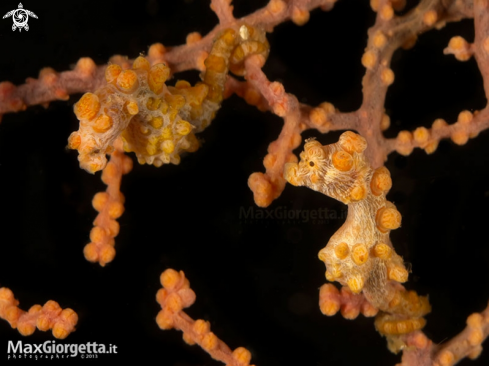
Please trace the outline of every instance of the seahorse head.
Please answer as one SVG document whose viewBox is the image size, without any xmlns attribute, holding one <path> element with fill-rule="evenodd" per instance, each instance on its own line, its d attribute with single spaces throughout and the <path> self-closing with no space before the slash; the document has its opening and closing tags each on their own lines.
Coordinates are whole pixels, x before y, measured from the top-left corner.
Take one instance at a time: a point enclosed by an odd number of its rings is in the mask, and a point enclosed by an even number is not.
<svg viewBox="0 0 489 366">
<path fill-rule="evenodd" d="M 305 186 L 338 200 L 346 204 L 364 199 L 367 193 L 366 181 L 370 172 L 372 171 L 364 156 L 363 152 L 367 146 L 365 139 L 358 134 L 348 131 L 341 135 L 337 143 L 324 146 L 314 139 L 307 140 L 303 151 L 300 155 L 300 163 L 289 163 L 285 165 L 284 178 L 294 186 Z"/>
</svg>

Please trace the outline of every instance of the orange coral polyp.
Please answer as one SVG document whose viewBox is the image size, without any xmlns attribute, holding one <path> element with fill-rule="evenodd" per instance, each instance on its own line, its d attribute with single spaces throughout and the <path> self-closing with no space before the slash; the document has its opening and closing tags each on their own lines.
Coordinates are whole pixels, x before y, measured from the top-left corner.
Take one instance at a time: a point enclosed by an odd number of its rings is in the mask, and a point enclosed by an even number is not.
<svg viewBox="0 0 489 366">
<path fill-rule="evenodd" d="M 160 94 L 162 92 L 164 83 L 168 78 L 170 74 L 170 70 L 165 64 L 159 63 L 160 64 L 153 65 L 150 69 L 148 75 L 148 85 L 151 91 L 152 91 L 156 94 Z"/>
<path fill-rule="evenodd" d="M 71 149 L 78 149 L 80 146 L 82 141 L 80 135 L 76 133 L 72 133 L 74 134 L 71 134 L 68 140 L 68 147 Z"/>
<path fill-rule="evenodd" d="M 363 289 L 365 282 L 364 278 L 359 274 L 357 274 L 352 276 L 347 280 L 347 284 L 351 291 L 355 294 L 359 294 Z"/>
<path fill-rule="evenodd" d="M 373 248 L 373 255 L 381 259 L 386 260 L 390 258 L 392 254 L 392 250 L 387 244 L 383 243 L 377 243 Z"/>
<path fill-rule="evenodd" d="M 367 262 L 368 258 L 369 258 L 368 251 L 368 250 L 365 244 L 355 244 L 352 249 L 352 253 L 351 254 L 353 262 L 358 265 L 362 265 Z"/>
<path fill-rule="evenodd" d="M 344 151 L 338 151 L 333 154 L 332 158 L 332 162 L 336 169 L 337 169 L 344 172 L 348 171 L 352 168 L 353 164 L 353 160 L 352 156 L 348 153 Z"/>
<path fill-rule="evenodd" d="M 379 210 L 377 214 L 377 223 L 379 230 L 385 232 L 389 230 L 393 230 L 399 228 L 401 224 L 401 216 L 399 212 L 395 208 L 389 207 L 384 207 Z"/>
<path fill-rule="evenodd" d="M 136 70 L 139 69 L 149 71 L 151 67 L 149 61 L 144 57 L 140 56 L 136 58 L 133 63 L 132 68 Z"/>
<path fill-rule="evenodd" d="M 361 136 L 351 131 L 347 131 L 341 135 L 339 141 L 339 145 L 346 151 L 350 153 L 356 152 L 357 153 L 362 153 L 366 149 L 367 145 L 366 140 Z"/>
<path fill-rule="evenodd" d="M 387 275 L 388 273 L 388 278 L 400 283 L 405 283 L 408 279 L 408 271 L 403 267 L 396 265 L 392 265 L 394 266 L 388 266 Z"/>
<path fill-rule="evenodd" d="M 345 259 L 348 255 L 350 251 L 349 247 L 347 243 L 342 242 L 337 245 L 336 246 L 334 250 L 336 256 L 340 259 Z"/>
<path fill-rule="evenodd" d="M 121 72 L 117 78 L 117 85 L 120 90 L 125 93 L 130 93 L 132 92 L 137 88 L 139 83 L 137 74 L 132 70 L 125 70 Z"/>
<path fill-rule="evenodd" d="M 224 73 L 227 69 L 227 62 L 223 57 L 214 55 L 209 55 L 205 61 L 204 63 L 206 67 L 206 72 L 213 71 L 219 73 Z"/>
<path fill-rule="evenodd" d="M 376 169 L 373 175 L 370 186 L 371 190 L 374 195 L 378 196 L 389 191 L 392 186 L 392 182 L 389 171 L 384 167 Z"/>
<path fill-rule="evenodd" d="M 100 109 L 100 105 L 99 98 L 95 94 L 91 93 L 85 93 L 82 97 L 74 106 L 74 112 L 79 120 L 90 120 L 94 118 L 98 113 Z"/>
<path fill-rule="evenodd" d="M 106 115 L 102 115 L 98 117 L 97 118 L 94 123 L 93 128 L 95 132 L 101 133 L 105 132 L 111 128 L 113 124 L 112 118 Z M 73 148 L 75 147 L 70 147 Z"/>
<path fill-rule="evenodd" d="M 122 71 L 122 69 L 119 65 L 115 64 L 108 65 L 105 71 L 105 78 L 108 83 L 114 83 L 116 82 L 118 77 Z"/>
</svg>

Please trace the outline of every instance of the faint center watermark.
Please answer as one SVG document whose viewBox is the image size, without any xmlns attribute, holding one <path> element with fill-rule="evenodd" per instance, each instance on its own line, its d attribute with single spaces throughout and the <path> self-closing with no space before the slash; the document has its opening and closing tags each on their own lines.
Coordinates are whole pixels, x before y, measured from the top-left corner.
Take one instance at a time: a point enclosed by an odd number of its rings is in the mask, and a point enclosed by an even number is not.
<svg viewBox="0 0 489 366">
<path fill-rule="evenodd" d="M 272 209 L 265 209 L 253 206 L 248 207 L 239 207 L 239 220 L 244 223 L 248 224 L 257 223 L 264 223 L 273 220 L 282 223 L 303 223 L 324 224 L 329 222 L 332 220 L 345 220 L 347 216 L 347 209 L 339 211 L 327 208 L 307 209 L 292 209 L 282 205 Z"/>
</svg>

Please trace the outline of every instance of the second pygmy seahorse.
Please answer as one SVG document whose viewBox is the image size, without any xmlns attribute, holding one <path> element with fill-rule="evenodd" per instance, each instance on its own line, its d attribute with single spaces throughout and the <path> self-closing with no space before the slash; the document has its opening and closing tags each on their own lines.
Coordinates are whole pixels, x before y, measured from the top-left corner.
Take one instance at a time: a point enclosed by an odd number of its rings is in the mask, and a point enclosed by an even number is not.
<svg viewBox="0 0 489 366">
<path fill-rule="evenodd" d="M 195 151 L 199 145 L 194 133 L 201 131 L 210 124 L 220 106 L 223 96 L 228 70 L 238 75 L 243 75 L 244 71 L 243 63 L 246 56 L 257 53 L 267 58 L 269 47 L 264 31 L 242 24 L 238 31 L 234 29 L 223 30 L 217 37 L 207 58 L 204 63 L 206 68 L 201 76 L 202 81 L 192 87 L 187 81 L 178 81 L 174 87 L 164 84 L 170 76 L 170 69 L 163 63 L 151 65 L 145 57 L 140 56 L 132 63 L 132 69 L 123 69 L 124 65 L 113 63 L 106 68 L 105 77 L 108 83 L 93 93 L 86 93 L 74 106 L 75 113 L 80 122 L 80 128 L 70 135 L 68 147 L 79 151 L 78 159 L 82 168 L 92 173 L 104 168 L 107 162 L 106 155 L 113 151 L 115 138 L 122 137 L 125 151 L 135 152 L 139 162 L 160 166 L 168 163 L 179 164 L 181 151 Z"/>
<path fill-rule="evenodd" d="M 316 140 L 307 140 L 299 163 L 288 163 L 285 168 L 284 177 L 290 183 L 296 186 L 305 186 L 338 200 L 348 205 L 348 215 L 345 223 L 331 238 L 326 247 L 319 252 L 319 258 L 327 265 L 326 278 L 330 281 L 337 281 L 343 285 L 348 286 L 353 293 L 363 292 L 370 302 L 377 307 L 384 308 L 393 294 L 387 283 L 391 280 L 401 283 L 408 281 L 408 273 L 400 256 L 396 254 L 389 238 L 390 230 L 397 229 L 401 223 L 401 216 L 394 205 L 385 198 L 392 184 L 389 171 L 384 167 L 373 170 L 370 166 L 363 153 L 367 146 L 365 139 L 359 135 L 349 131 L 342 134 L 337 143 L 323 146 Z"/>
</svg>

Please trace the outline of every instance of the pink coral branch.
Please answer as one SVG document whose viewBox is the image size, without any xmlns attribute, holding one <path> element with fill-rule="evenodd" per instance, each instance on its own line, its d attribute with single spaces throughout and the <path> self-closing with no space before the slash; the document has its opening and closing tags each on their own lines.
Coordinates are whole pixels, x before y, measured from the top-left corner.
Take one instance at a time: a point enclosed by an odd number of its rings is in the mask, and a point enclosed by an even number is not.
<svg viewBox="0 0 489 366">
<path fill-rule="evenodd" d="M 196 296 L 187 280 L 183 271 L 178 272 L 172 269 L 168 269 L 161 274 L 160 279 L 163 288 L 159 290 L 156 296 L 157 302 L 161 305 L 162 309 L 157 316 L 156 321 L 159 327 L 164 330 L 174 328 L 182 331 L 185 342 L 191 345 L 197 344 L 215 359 L 224 363 L 229 366 L 248 366 L 251 359 L 251 355 L 249 351 L 242 347 L 237 348 L 233 351 L 211 331 L 209 322 L 200 319 L 195 321 L 181 309 L 191 306 L 195 302 Z"/>
<path fill-rule="evenodd" d="M 446 138 L 451 138 L 453 142 L 459 145 L 465 144 L 470 138 L 474 138 L 482 131 L 489 128 L 489 107 L 486 108 L 473 114 L 468 111 L 463 111 L 459 114 L 457 122 L 449 125 L 442 119 L 435 120 L 431 128 L 420 127 L 413 132 L 403 131 L 394 139 L 386 139 L 385 142 L 387 154 L 395 150 L 403 155 L 409 155 L 414 148 L 422 148 L 428 153 L 434 152 L 440 140 Z"/>
<path fill-rule="evenodd" d="M 116 219 L 120 217 L 124 211 L 124 197 L 120 190 L 122 175 L 129 173 L 132 168 L 132 160 L 124 154 L 122 146 L 122 140 L 119 139 L 114 143 L 115 149 L 111 154 L 110 160 L 102 172 L 102 180 L 107 186 L 106 192 L 100 192 L 96 194 L 92 202 L 93 207 L 99 212 L 93 223 L 94 225 L 90 233 L 90 238 L 91 242 L 85 246 L 84 250 L 85 258 L 92 262 L 98 262 L 102 267 L 112 261 L 115 256 L 115 238 L 119 232 L 119 225 Z"/>
<path fill-rule="evenodd" d="M 68 100 L 70 94 L 80 93 L 99 88 L 104 81 L 104 74 L 106 66 L 96 66 L 94 62 L 89 58 L 81 58 L 77 63 L 74 70 L 58 73 L 56 73 L 53 69 L 47 68 L 41 70 L 38 79 L 28 78 L 25 85 L 15 86 L 9 82 L 0 82 L 0 116 L 5 113 L 25 110 L 28 106 L 48 103 L 55 100 Z"/>
<path fill-rule="evenodd" d="M 473 360 L 478 357 L 482 351 L 482 343 L 489 335 L 489 304 L 484 311 L 480 313 L 474 313 L 467 318 L 467 327 L 459 334 L 447 342 L 437 347 L 434 358 L 434 363 L 443 366 L 453 365 L 463 358 L 468 357 Z"/>
<path fill-rule="evenodd" d="M 389 66 L 394 51 L 401 46 L 410 47 L 416 42 L 417 35 L 433 28 L 443 26 L 446 21 L 459 20 L 464 16 L 460 14 L 459 8 L 465 6 L 459 1 L 454 9 L 451 3 L 446 5 L 440 1 L 434 0 L 425 0 L 403 17 L 395 16 L 391 3 L 387 1 L 381 1 L 377 10 L 376 23 L 368 30 L 369 38 L 365 53 L 362 58 L 362 64 L 367 70 L 363 80 L 363 102 L 358 112 L 358 120 L 356 128 L 366 139 L 368 143 L 366 155 L 374 168 L 382 166 L 389 152 L 389 145 L 382 136 L 380 126 L 384 116 L 384 103 L 388 86 L 394 82 L 395 76 Z M 401 135 L 398 143 L 401 147 L 396 150 L 405 155 L 410 153 L 408 143 L 412 141 L 409 136 Z"/>
<path fill-rule="evenodd" d="M 480 70 L 483 80 L 486 99 L 489 100 L 489 5 L 487 1 L 477 0 L 474 3 L 474 21 L 475 37 L 474 42 L 471 46 Z"/>
<path fill-rule="evenodd" d="M 300 145 L 301 141 L 300 131 L 302 131 L 300 123 L 300 113 L 299 104 L 296 97 L 290 94 L 286 94 L 283 85 L 277 82 L 271 83 L 262 71 L 261 68 L 263 60 L 256 56 L 246 60 L 246 78 L 261 94 L 267 101 L 274 113 L 284 118 L 284 126 L 277 140 L 270 144 L 268 152 L 264 159 L 264 164 L 266 168 L 266 173 L 254 173 L 249 177 L 248 184 L 250 188 L 254 193 L 255 202 L 261 207 L 265 207 L 269 205 L 271 201 L 279 196 L 285 187 L 285 180 L 283 177 L 283 168 L 285 163 L 298 161 L 292 150 Z"/>
<path fill-rule="evenodd" d="M 399 365 L 409 366 L 418 365 L 450 366 L 454 365 L 464 358 L 476 359 L 482 351 L 482 344 L 489 335 L 489 304 L 483 312 L 471 314 L 467 319 L 467 327 L 459 334 L 450 340 L 439 345 L 435 345 L 420 331 L 414 332 L 402 337 L 407 347 L 403 353 L 402 361 Z"/>
<path fill-rule="evenodd" d="M 232 12 L 233 10 L 233 6 L 231 6 L 231 0 L 211 0 L 211 6 L 210 4 L 211 9 L 215 12 L 219 19 L 219 23 L 222 25 L 229 24 L 236 20 L 235 19 Z"/>
<path fill-rule="evenodd" d="M 75 326 L 78 321 L 78 316 L 71 308 L 62 309 L 57 302 L 51 300 L 46 302 L 44 306 L 39 305 L 35 305 L 30 308 L 28 312 L 24 311 L 18 307 L 19 301 L 15 299 L 11 290 L 4 287 L 0 289 L 0 318 L 7 320 L 13 329 L 17 328 L 20 333 L 25 336 L 30 335 L 35 331 L 36 327 L 43 332 L 52 329 L 54 338 L 62 339 L 66 338 L 69 334 L 75 330 Z"/>
<path fill-rule="evenodd" d="M 249 104 L 257 107 L 261 111 L 265 111 L 269 110 L 269 106 L 268 102 L 258 90 L 258 89 L 248 82 L 246 81 L 240 81 L 235 78 L 229 75 L 225 85 L 224 98 L 230 97 L 233 93 L 242 98 Z"/>
<path fill-rule="evenodd" d="M 294 20 L 294 9 L 300 8 L 307 12 L 320 7 L 325 10 L 329 10 L 335 2 L 335 0 L 292 0 L 288 1 L 278 0 L 271 0 L 264 8 L 260 9 L 249 15 L 234 21 L 233 23 L 224 24 L 219 24 L 210 32 L 198 42 L 191 45 L 184 45 L 168 48 L 165 57 L 173 72 L 185 71 L 185 70 L 198 68 L 197 60 L 202 51 L 208 51 L 213 40 L 219 32 L 226 28 L 233 27 L 237 27 L 241 24 L 245 23 L 258 28 L 263 28 L 268 32 L 272 32 L 274 27 L 290 19 Z"/>
<path fill-rule="evenodd" d="M 287 3 L 281 0 L 272 0 L 266 7 L 238 20 L 233 18 L 228 0 L 213 1 L 213 6 L 222 22 L 204 37 L 196 41 L 194 36 L 186 45 L 165 48 L 162 44 L 155 44 L 150 48 L 148 55 L 151 63 L 166 62 L 171 69 L 172 73 L 193 69 L 202 70 L 203 60 L 212 46 L 213 41 L 217 34 L 226 28 L 237 28 L 244 23 L 266 29 L 271 32 L 275 26 L 293 17 L 293 9 L 298 7 L 308 11 L 322 6 L 326 7 L 335 2 L 330 0 L 292 0 Z M 96 66 L 90 58 L 82 58 L 78 62 L 74 70 L 57 73 L 50 69 L 47 76 L 41 71 L 38 79 L 28 79 L 26 84 L 15 86 L 9 82 L 0 82 L 0 116 L 6 113 L 24 110 L 29 106 L 48 103 L 55 100 L 67 100 L 71 94 L 93 91 L 103 85 L 106 65 Z M 119 59 L 110 61 L 116 63 L 127 62 L 126 68 L 132 64 L 132 60 L 125 60 L 120 56 Z"/>
</svg>

